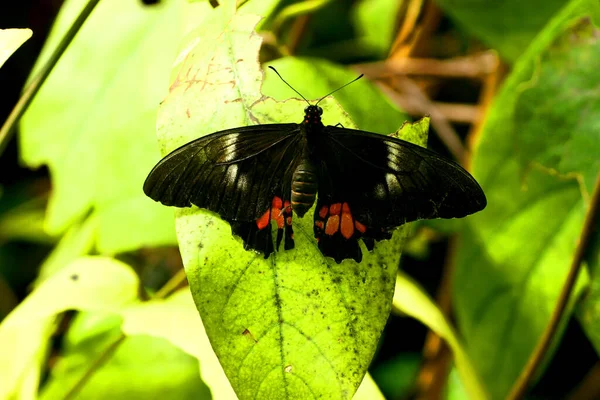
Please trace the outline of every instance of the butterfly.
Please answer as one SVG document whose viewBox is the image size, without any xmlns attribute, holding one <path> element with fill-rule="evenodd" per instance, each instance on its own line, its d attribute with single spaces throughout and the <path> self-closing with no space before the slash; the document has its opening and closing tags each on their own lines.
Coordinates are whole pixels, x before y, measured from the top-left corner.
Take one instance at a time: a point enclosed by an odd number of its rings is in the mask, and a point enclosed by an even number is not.
<svg viewBox="0 0 600 400">
<path fill-rule="evenodd" d="M 321 253 L 339 263 L 345 259 L 362 260 L 361 239 L 369 251 L 373 250 L 375 242 L 391 238 L 392 231 L 405 223 L 421 219 L 464 217 L 486 208 L 486 198 L 482 189 L 473 177 L 459 165 L 430 150 L 393 137 L 339 126 L 325 126 L 321 120 L 323 110 L 317 103 L 304 109 L 304 119 L 299 123 L 264 124 L 223 130 L 196 139 L 176 149 L 159 161 L 149 174 L 143 186 L 146 195 L 167 206 L 184 207 L 195 206 L 213 211 L 230 224 L 234 235 L 241 237 L 245 248 L 263 253 L 266 259 L 283 244 L 285 250 L 293 249 L 293 214 L 302 218 L 316 201 L 313 230 Z M 274 241 L 272 223 L 276 225 L 276 237 Z"/>
</svg>

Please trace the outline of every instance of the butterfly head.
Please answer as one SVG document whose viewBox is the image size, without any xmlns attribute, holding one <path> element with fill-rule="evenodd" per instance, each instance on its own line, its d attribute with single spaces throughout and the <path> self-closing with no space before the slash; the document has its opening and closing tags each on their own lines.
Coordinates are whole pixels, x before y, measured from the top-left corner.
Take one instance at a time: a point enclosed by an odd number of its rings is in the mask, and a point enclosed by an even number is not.
<svg viewBox="0 0 600 400">
<path fill-rule="evenodd" d="M 308 125 L 321 125 L 321 116 L 323 113 L 323 109 L 316 105 L 309 105 L 304 109 L 305 114 L 303 124 Z"/>
</svg>

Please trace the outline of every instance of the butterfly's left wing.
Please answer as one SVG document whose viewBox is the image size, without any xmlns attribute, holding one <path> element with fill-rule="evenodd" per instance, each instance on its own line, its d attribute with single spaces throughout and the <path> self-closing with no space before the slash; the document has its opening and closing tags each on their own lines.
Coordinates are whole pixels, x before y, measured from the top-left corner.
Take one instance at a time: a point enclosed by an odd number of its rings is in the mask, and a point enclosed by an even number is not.
<svg viewBox="0 0 600 400">
<path fill-rule="evenodd" d="M 457 164 L 425 148 L 389 136 L 326 125 L 320 138 L 318 159 L 322 161 L 319 170 L 319 189 L 317 207 L 315 213 L 315 234 L 322 252 L 340 262 L 346 258 L 363 259 L 357 240 L 361 237 L 370 251 L 375 241 L 389 238 L 393 229 L 405 223 L 420 219 L 445 218 L 459 218 L 482 210 L 486 204 L 486 198 L 481 188 L 472 176 Z"/>
<path fill-rule="evenodd" d="M 291 215 L 291 210 L 284 207 L 290 196 L 292 175 L 301 154 L 302 138 L 298 124 L 267 124 L 230 129 L 207 135 L 188 143 L 173 151 L 162 159 L 149 174 L 144 184 L 144 192 L 151 198 L 168 206 L 187 207 L 193 205 L 213 211 L 231 224 L 233 233 L 242 237 L 246 249 L 254 249 L 264 253 L 266 258 L 274 250 L 270 225 L 271 218 L 279 224 L 277 247 L 282 240 L 285 222 Z M 285 248 L 293 247 L 291 223 L 285 226 L 286 235 Z"/>
</svg>

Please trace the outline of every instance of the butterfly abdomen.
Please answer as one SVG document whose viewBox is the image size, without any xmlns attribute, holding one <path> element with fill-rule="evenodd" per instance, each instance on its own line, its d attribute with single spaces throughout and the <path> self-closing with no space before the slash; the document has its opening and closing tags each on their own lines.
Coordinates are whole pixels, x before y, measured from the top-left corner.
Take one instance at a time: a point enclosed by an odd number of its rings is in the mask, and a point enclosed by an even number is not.
<svg viewBox="0 0 600 400">
<path fill-rule="evenodd" d="M 317 173 L 315 168 L 309 159 L 303 159 L 296 168 L 293 174 L 291 188 L 292 188 L 291 197 L 291 202 L 292 208 L 298 216 L 302 217 L 310 208 L 314 203 L 318 187 Z"/>
</svg>

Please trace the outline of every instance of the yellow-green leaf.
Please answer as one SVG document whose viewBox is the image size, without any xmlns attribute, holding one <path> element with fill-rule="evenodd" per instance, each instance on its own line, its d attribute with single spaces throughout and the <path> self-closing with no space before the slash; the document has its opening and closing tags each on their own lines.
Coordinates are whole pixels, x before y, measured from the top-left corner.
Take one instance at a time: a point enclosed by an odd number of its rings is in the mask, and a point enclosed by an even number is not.
<svg viewBox="0 0 600 400">
<path fill-rule="evenodd" d="M 27 40 L 32 36 L 32 31 L 29 29 L 0 29 L 0 68 L 10 56 Z"/>
</svg>

